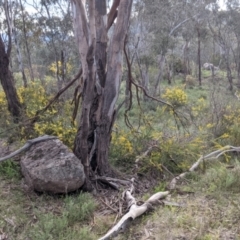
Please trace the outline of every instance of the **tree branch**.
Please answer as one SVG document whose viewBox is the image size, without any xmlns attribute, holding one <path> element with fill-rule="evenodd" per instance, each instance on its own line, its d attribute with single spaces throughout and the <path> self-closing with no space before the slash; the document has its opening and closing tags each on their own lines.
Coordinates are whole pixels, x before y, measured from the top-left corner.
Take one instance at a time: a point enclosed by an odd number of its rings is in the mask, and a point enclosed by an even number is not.
<svg viewBox="0 0 240 240">
<path fill-rule="evenodd" d="M 0 158 L 0 162 L 2 162 L 15 156 L 28 149 L 34 144 L 39 142 L 48 140 L 57 139 L 57 137 L 53 136 L 45 135 L 34 139 L 28 140 L 24 146 L 10 154 L 4 157 Z"/>
<path fill-rule="evenodd" d="M 56 102 L 59 97 L 71 86 L 72 86 L 75 81 L 81 77 L 82 73 L 82 68 L 81 68 L 75 77 L 64 87 L 55 95 L 43 109 L 37 111 L 35 115 L 31 121 L 31 124 L 35 123 L 37 120 L 39 115 L 44 113 L 54 102 Z"/>
<path fill-rule="evenodd" d="M 172 179 L 172 180 L 168 186 L 169 189 L 172 190 L 176 188 L 176 185 L 179 180 L 184 178 L 188 173 L 193 172 L 198 168 L 201 163 L 205 160 L 217 159 L 224 154 L 228 152 L 240 152 L 240 147 L 236 147 L 228 145 L 218 150 L 212 152 L 204 156 L 202 156 L 190 167 L 188 171 L 183 173 Z"/>
<path fill-rule="evenodd" d="M 118 12 L 117 9 L 119 5 L 120 1 L 121 0 L 114 0 L 114 1 L 110 10 L 108 14 L 107 27 L 107 31 L 109 30 L 117 16 Z"/>
</svg>

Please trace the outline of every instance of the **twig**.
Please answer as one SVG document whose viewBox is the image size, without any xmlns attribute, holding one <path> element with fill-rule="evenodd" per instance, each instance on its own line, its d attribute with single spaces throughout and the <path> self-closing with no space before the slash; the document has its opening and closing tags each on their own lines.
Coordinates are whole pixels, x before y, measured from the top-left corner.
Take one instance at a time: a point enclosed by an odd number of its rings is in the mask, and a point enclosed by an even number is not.
<svg viewBox="0 0 240 240">
<path fill-rule="evenodd" d="M 31 122 L 31 124 L 35 123 L 37 120 L 39 115 L 44 113 L 54 102 L 56 102 L 59 97 L 71 86 L 72 86 L 75 81 L 79 79 L 82 74 L 82 68 L 81 68 L 74 78 L 64 87 L 55 95 L 43 109 L 37 111 Z"/>
<path fill-rule="evenodd" d="M 99 198 L 102 203 L 104 204 L 113 211 L 118 214 L 118 211 L 117 210 L 113 208 L 109 205 L 103 200 L 100 198 Z"/>
</svg>

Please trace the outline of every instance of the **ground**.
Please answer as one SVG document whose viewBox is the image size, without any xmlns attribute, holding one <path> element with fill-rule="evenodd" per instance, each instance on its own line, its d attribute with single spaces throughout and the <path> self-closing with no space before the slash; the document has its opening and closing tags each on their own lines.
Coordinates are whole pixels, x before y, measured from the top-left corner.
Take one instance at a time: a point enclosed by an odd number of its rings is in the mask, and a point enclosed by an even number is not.
<svg viewBox="0 0 240 240">
<path fill-rule="evenodd" d="M 228 165 L 217 162 L 213 162 L 207 166 L 208 170 L 197 173 L 179 185 L 178 191 L 172 193 L 167 199 L 169 202 L 178 204 L 181 206 L 165 206 L 160 203 L 150 212 L 135 220 L 124 233 L 120 234 L 116 239 L 121 240 L 145 240 L 149 239 L 188 240 L 196 239 L 207 240 L 222 239 L 220 240 L 240 239 L 240 185 L 237 176 L 240 176 L 240 167 L 237 159 L 235 159 L 236 165 L 228 169 Z M 19 239 L 29 240 L 52 239 L 85 239 L 94 240 L 99 238 L 107 232 L 118 220 L 117 215 L 118 208 L 114 202 L 121 198 L 121 193 L 114 194 L 112 198 L 101 196 L 93 197 L 97 203 L 97 206 L 93 212 L 91 205 L 86 205 L 91 202 L 88 195 L 83 199 L 79 199 L 82 193 L 75 193 L 69 196 L 60 195 L 56 196 L 51 196 L 44 194 L 39 194 L 28 190 L 24 185 L 20 175 L 16 173 L 19 171 L 19 167 L 6 162 L 4 167 L 0 168 L 0 240 Z M 137 199 L 145 201 L 156 189 L 151 189 L 146 182 L 145 186 L 149 187 L 149 193 L 146 187 L 143 195 L 140 188 L 138 192 Z M 5 144 L 1 143 L 1 156 L 7 154 L 11 148 L 7 149 Z"/>
</svg>

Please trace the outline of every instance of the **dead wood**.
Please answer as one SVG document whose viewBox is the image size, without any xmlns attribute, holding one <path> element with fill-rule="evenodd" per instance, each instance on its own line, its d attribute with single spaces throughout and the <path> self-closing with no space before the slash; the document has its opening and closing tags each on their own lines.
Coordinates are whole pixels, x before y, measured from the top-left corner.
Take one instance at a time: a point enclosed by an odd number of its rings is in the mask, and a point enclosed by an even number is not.
<svg viewBox="0 0 240 240">
<path fill-rule="evenodd" d="M 156 193 L 153 195 L 145 202 L 138 207 L 139 202 L 135 199 L 133 195 L 134 189 L 134 180 L 132 180 L 131 188 L 123 192 L 123 196 L 128 206 L 128 212 L 120 219 L 118 223 L 114 226 L 102 237 L 98 240 L 107 240 L 117 236 L 120 232 L 124 231 L 127 225 L 136 218 L 140 216 L 146 212 L 152 209 L 154 204 L 161 203 L 167 206 L 184 207 L 184 205 L 173 202 L 166 201 L 162 199 L 168 196 L 172 190 L 176 190 L 176 186 L 178 181 L 183 178 L 189 173 L 195 171 L 204 160 L 208 160 L 217 159 L 224 154 L 228 152 L 240 152 L 240 147 L 236 147 L 228 145 L 218 150 L 212 152 L 204 156 L 202 156 L 190 167 L 188 171 L 181 174 L 171 180 L 168 187 L 169 191 L 161 192 Z M 137 162 L 147 156 L 152 150 L 151 146 L 149 149 L 136 159 L 136 163 Z M 192 192 L 184 192 L 184 194 L 189 193 L 194 193 Z"/>
<path fill-rule="evenodd" d="M 188 174 L 195 171 L 203 161 L 215 159 L 217 159 L 224 154 L 228 152 L 240 152 L 240 147 L 237 147 L 228 145 L 218 150 L 212 152 L 204 156 L 202 156 L 191 166 L 187 172 L 182 173 L 174 178 L 173 178 L 168 187 L 170 191 L 171 190 L 174 190 L 176 187 L 177 182 L 182 179 Z"/>
<path fill-rule="evenodd" d="M 0 162 L 2 162 L 15 156 L 28 149 L 34 144 L 39 142 L 48 140 L 57 139 L 57 138 L 58 137 L 45 135 L 34 139 L 28 140 L 27 141 L 24 146 L 10 154 L 4 157 L 0 158 Z"/>
<path fill-rule="evenodd" d="M 81 68 L 73 79 L 64 87 L 55 95 L 43 109 L 37 111 L 35 115 L 32 119 L 31 122 L 31 124 L 34 124 L 37 120 L 40 114 L 43 114 L 52 104 L 56 102 L 61 95 L 70 87 L 81 77 L 82 73 L 82 68 Z"/>
<path fill-rule="evenodd" d="M 120 220 L 106 235 L 99 239 L 100 240 L 106 240 L 118 235 L 119 232 L 124 231 L 127 225 L 136 218 L 140 216 L 151 209 L 154 204 L 158 203 L 159 200 L 166 197 L 169 193 L 168 191 L 164 192 L 159 192 L 153 195 L 144 203 L 140 206 L 137 205 L 137 201 L 136 200 L 132 195 L 132 189 L 125 191 L 125 198 L 129 205 L 129 210 Z"/>
</svg>

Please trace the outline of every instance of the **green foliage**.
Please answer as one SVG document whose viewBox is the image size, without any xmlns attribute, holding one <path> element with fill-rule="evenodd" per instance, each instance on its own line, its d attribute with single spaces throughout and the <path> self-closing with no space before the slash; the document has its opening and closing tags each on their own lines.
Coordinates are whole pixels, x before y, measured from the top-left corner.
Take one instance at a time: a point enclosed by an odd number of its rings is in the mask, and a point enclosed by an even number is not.
<svg viewBox="0 0 240 240">
<path fill-rule="evenodd" d="M 86 193 L 82 194 L 79 194 L 78 197 L 75 198 L 71 197 L 66 197 L 65 202 L 65 207 L 66 209 L 63 215 L 66 215 L 68 222 L 69 225 L 72 225 L 77 222 L 80 222 L 88 220 L 91 218 L 94 211 L 96 207 L 96 203 L 93 200 L 90 194 Z"/>
<path fill-rule="evenodd" d="M 177 73 L 183 73 L 184 71 L 184 66 L 182 60 L 182 59 L 175 55 L 170 55 L 169 58 L 169 60 L 168 60 L 170 64 L 171 64 L 173 68 L 173 72 L 176 74 Z"/>
<path fill-rule="evenodd" d="M 228 191 L 238 193 L 240 192 L 240 166 L 239 161 L 235 161 L 234 166 L 233 168 L 226 168 L 226 165 L 221 163 L 218 164 L 215 162 L 213 167 L 211 167 L 207 169 L 204 175 L 205 176 L 199 177 L 197 182 L 192 184 L 197 188 L 199 188 L 203 189 L 209 193 L 213 193 L 219 191 L 224 192 Z"/>
<path fill-rule="evenodd" d="M 185 82 L 186 86 L 187 87 L 192 88 L 196 85 L 197 81 L 196 78 L 192 77 L 194 76 L 188 75 L 187 74 Z"/>
<path fill-rule="evenodd" d="M 19 137 L 23 140 L 46 134 L 58 136 L 64 143 L 70 147 L 72 147 L 77 130 L 76 126 L 72 124 L 72 118 L 73 106 L 70 100 L 66 100 L 64 101 L 60 101 L 56 104 L 51 106 L 42 116 L 41 114 L 38 122 L 36 122 L 32 131 L 27 130 L 28 126 L 15 129 L 14 135 Z M 41 110 L 46 106 L 48 102 L 53 96 L 47 93 L 48 86 L 52 84 L 50 80 L 46 86 L 42 86 L 40 82 L 31 82 L 27 88 L 19 87 L 17 90 L 20 101 L 23 104 L 27 119 L 34 117 L 37 111 Z M 7 106 L 6 99 L 4 93 L 0 90 L 0 110 L 6 114 L 0 116 L 0 125 L 6 128 L 7 127 L 11 128 L 14 125 L 11 119 L 11 117 L 7 110 Z"/>
<path fill-rule="evenodd" d="M 57 66 L 56 62 L 53 62 L 49 67 L 49 71 L 53 76 L 56 75 L 57 71 Z M 68 73 L 72 71 L 73 70 L 73 66 L 68 62 L 68 64 L 67 62 L 65 67 L 64 65 L 66 72 L 67 73 Z M 62 65 L 61 61 L 58 61 L 59 74 L 62 75 Z"/>
<path fill-rule="evenodd" d="M 167 186 L 166 182 L 160 182 L 156 187 L 155 185 L 154 191 L 155 193 L 159 192 L 164 191 L 166 190 L 166 186 Z"/>
<path fill-rule="evenodd" d="M 19 164 L 11 160 L 7 160 L 5 161 L 0 163 L 0 175 L 1 175 L 9 179 L 13 179 L 15 178 L 19 179 L 20 177 L 20 168 Z"/>
<path fill-rule="evenodd" d="M 134 156 L 134 153 L 133 144 L 131 139 L 131 135 L 132 137 L 131 131 L 126 131 L 122 129 L 120 129 L 115 123 L 115 130 L 112 134 L 111 144 L 110 149 L 110 155 L 109 155 L 111 162 L 117 165 L 131 164 L 133 162 L 135 154 Z"/>
</svg>

